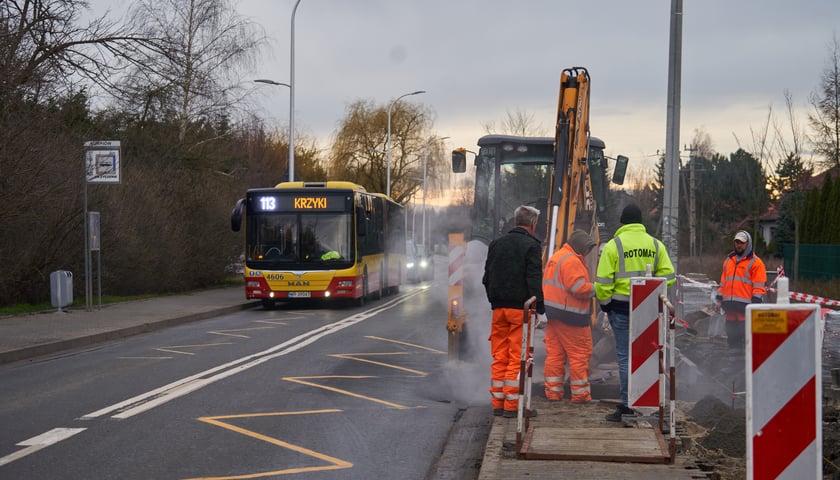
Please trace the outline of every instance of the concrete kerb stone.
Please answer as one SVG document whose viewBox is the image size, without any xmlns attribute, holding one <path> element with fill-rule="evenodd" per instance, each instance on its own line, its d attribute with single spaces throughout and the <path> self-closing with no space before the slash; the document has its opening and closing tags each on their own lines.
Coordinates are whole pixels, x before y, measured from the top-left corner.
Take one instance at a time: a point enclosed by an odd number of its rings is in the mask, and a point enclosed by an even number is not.
<svg viewBox="0 0 840 480">
<path fill-rule="evenodd" d="M 42 356 L 55 354 L 64 351 L 85 347 L 99 343 L 110 341 L 150 332 L 174 326 L 189 323 L 256 307 L 260 302 L 251 302 L 207 311 L 154 321 L 117 329 L 31 346 L 4 352 L 0 352 L 0 365 Z"/>
</svg>

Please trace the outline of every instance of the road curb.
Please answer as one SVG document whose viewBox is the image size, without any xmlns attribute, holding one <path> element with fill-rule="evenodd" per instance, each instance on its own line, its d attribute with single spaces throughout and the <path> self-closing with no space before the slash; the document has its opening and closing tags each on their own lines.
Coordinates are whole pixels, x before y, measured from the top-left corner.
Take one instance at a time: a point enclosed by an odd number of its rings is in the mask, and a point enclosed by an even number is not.
<svg viewBox="0 0 840 480">
<path fill-rule="evenodd" d="M 247 309 L 253 308 L 261 304 L 258 302 L 251 302 L 242 304 L 166 319 L 98 333 L 31 346 L 4 352 L 0 352 L 0 365 L 54 354 L 61 352 L 89 346 L 104 342 L 115 340 L 187 323 L 198 321 Z"/>
</svg>

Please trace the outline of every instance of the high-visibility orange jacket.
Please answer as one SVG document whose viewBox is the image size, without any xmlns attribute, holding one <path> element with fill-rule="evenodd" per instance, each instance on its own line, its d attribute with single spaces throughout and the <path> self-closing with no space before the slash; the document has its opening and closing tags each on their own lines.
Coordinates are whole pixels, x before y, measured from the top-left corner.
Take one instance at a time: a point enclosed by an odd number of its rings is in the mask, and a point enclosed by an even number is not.
<svg viewBox="0 0 840 480">
<path fill-rule="evenodd" d="M 554 253 L 548 261 L 543 277 L 543 290 L 546 315 L 549 319 L 558 319 L 568 324 L 576 326 L 586 326 L 590 324 L 590 313 L 591 299 L 594 295 L 594 287 L 590 280 L 590 274 L 582 256 L 574 251 L 570 243 L 565 243 L 563 247 Z"/>
<path fill-rule="evenodd" d="M 740 260 L 734 252 L 730 253 L 723 262 L 722 272 L 717 297 L 725 311 L 741 314 L 737 319 L 742 320 L 747 305 L 751 303 L 761 303 L 766 292 L 766 268 L 762 260 L 751 251 Z"/>
</svg>

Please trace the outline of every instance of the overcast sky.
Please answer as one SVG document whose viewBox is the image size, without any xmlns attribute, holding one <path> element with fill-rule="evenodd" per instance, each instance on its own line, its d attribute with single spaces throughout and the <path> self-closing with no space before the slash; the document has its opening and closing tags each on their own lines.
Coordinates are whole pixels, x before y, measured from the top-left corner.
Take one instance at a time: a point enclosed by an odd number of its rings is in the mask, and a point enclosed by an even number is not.
<svg viewBox="0 0 840 480">
<path fill-rule="evenodd" d="M 350 103 L 365 98 L 385 106 L 404 93 L 425 89 L 427 93 L 400 100 L 428 104 L 436 114 L 434 129 L 439 136 L 450 136 L 446 148 L 464 147 L 473 150 L 486 122 L 502 123 L 508 112 L 522 111 L 533 115 L 535 124 L 552 137 L 561 70 L 576 66 L 587 67 L 591 77 L 591 133 L 607 142 L 607 155 L 626 154 L 635 164 L 652 162 L 658 150 L 665 150 L 671 0 L 612 0 L 590 1 L 528 0 L 301 0 L 295 19 L 295 130 L 317 138 L 325 149 Z M 769 105 L 784 120 L 784 90 L 790 91 L 804 127 L 808 95 L 816 90 L 827 61 L 833 36 L 840 35 L 840 0 L 683 0 L 681 146 L 691 142 L 695 129 L 702 128 L 711 135 L 714 149 L 726 155 L 737 150 L 736 135 L 744 147 L 752 146 L 751 131 L 765 124 Z M 240 0 L 234 3 L 240 14 L 263 26 L 271 41 L 254 77 L 290 82 L 290 21 L 295 0 Z M 284 87 L 261 86 L 264 114 L 279 126 L 289 124 L 289 90 Z"/>
</svg>

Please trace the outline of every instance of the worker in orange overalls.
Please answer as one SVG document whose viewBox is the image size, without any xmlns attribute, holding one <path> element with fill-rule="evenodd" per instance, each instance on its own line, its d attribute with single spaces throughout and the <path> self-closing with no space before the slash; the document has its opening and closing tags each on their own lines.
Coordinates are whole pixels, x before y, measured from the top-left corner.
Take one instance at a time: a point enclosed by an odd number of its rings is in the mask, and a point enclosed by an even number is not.
<svg viewBox="0 0 840 480">
<path fill-rule="evenodd" d="M 717 307 L 724 309 L 728 347 L 736 349 L 743 349 L 745 340 L 745 316 L 746 306 L 751 303 L 762 303 L 766 290 L 766 268 L 763 262 L 753 251 L 752 238 L 748 232 L 741 230 L 736 233 L 734 240 L 734 250 L 728 254 L 723 263 L 721 278 L 717 296 Z"/>
<path fill-rule="evenodd" d="M 491 333 L 489 338 L 492 358 L 490 392 L 494 415 L 509 418 L 516 417 L 518 412 L 519 380 L 524 316 L 524 303 L 532 297 L 536 297 L 535 306 L 538 316 L 535 328 L 544 328 L 546 320 L 542 286 L 541 242 L 533 235 L 538 223 L 539 210 L 530 206 L 522 205 L 514 211 L 514 228 L 489 244 L 482 282 L 492 309 Z M 536 416 L 536 410 L 524 411 L 527 416 Z"/>
<path fill-rule="evenodd" d="M 589 369 L 593 346 L 590 326 L 592 298 L 595 292 L 584 258 L 597 244 L 586 232 L 575 230 L 564 245 L 552 255 L 548 261 L 543 277 L 543 290 L 545 301 L 546 315 L 548 319 L 544 340 L 546 348 L 546 356 L 544 368 L 544 381 L 545 394 L 548 400 L 561 400 L 564 394 L 565 363 L 569 363 L 569 383 L 572 403 L 587 403 L 591 401 L 589 378 Z"/>
</svg>

